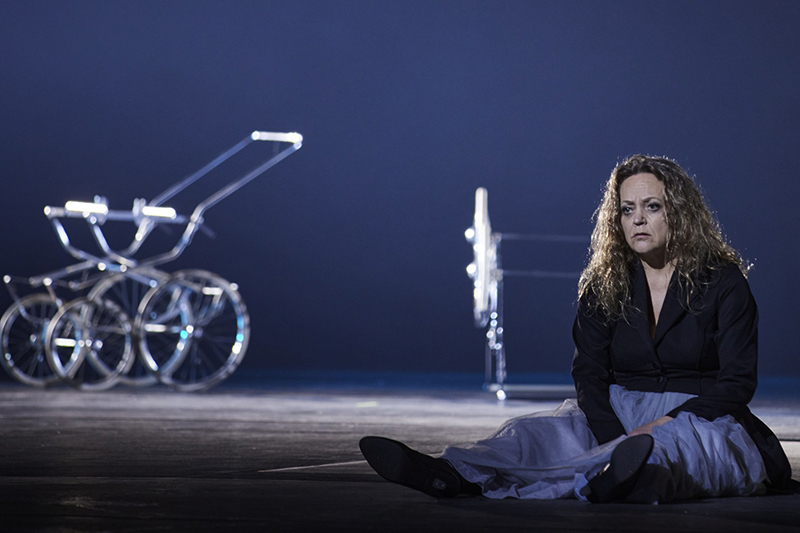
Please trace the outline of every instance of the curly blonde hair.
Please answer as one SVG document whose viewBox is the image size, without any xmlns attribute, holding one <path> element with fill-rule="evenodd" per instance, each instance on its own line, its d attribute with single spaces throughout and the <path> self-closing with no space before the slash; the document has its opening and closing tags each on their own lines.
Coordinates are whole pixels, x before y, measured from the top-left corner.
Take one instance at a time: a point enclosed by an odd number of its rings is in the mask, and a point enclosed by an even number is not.
<svg viewBox="0 0 800 533">
<path fill-rule="evenodd" d="M 745 276 L 748 270 L 739 254 L 724 239 L 719 224 L 707 207 L 695 182 L 678 164 L 668 158 L 634 154 L 616 166 L 606 184 L 603 198 L 593 218 L 596 222 L 591 238 L 590 259 L 579 280 L 579 298 L 591 295 L 587 300 L 589 307 L 601 312 L 609 320 L 620 319 L 630 307 L 631 284 L 630 269 L 638 257 L 628 245 L 622 228 L 619 192 L 620 186 L 625 179 L 640 173 L 653 174 L 664 186 L 665 215 L 669 231 L 666 249 L 667 260 L 673 262 L 688 308 L 691 295 L 697 290 L 705 268 L 717 269 L 731 263 L 738 265 Z"/>
</svg>

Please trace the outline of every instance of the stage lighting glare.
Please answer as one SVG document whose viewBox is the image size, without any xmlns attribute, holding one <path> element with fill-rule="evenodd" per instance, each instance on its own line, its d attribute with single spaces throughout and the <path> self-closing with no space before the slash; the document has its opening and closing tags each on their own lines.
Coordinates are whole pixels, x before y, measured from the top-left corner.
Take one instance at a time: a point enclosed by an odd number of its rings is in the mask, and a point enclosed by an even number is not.
<svg viewBox="0 0 800 533">
<path fill-rule="evenodd" d="M 175 209 L 168 207 L 143 206 L 141 212 L 145 216 L 161 218 L 175 219 L 177 216 Z"/>
<path fill-rule="evenodd" d="M 65 204 L 65 210 L 73 212 L 78 212 L 86 214 L 100 214 L 104 215 L 108 214 L 108 206 L 104 204 L 99 203 L 72 201 L 67 201 Z"/>
<path fill-rule="evenodd" d="M 54 340 L 54 344 L 59 347 L 70 348 L 71 348 L 75 347 L 76 343 L 77 342 L 73 339 L 63 338 L 57 338 Z"/>
<path fill-rule="evenodd" d="M 252 140 L 256 141 L 260 140 L 265 141 L 285 142 L 295 144 L 300 143 L 304 140 L 301 134 L 294 132 L 289 133 L 267 132 L 254 131 L 251 135 Z"/>
</svg>

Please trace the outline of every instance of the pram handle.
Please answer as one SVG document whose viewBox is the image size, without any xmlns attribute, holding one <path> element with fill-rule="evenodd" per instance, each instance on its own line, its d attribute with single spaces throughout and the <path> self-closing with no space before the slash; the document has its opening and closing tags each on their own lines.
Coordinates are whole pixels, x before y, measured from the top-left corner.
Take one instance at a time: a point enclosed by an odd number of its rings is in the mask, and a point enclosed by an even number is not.
<svg viewBox="0 0 800 533">
<path fill-rule="evenodd" d="M 256 141 L 269 141 L 286 143 L 290 145 L 280 151 L 251 171 L 228 184 L 198 204 L 189 218 L 185 231 L 173 249 L 142 262 L 143 265 L 152 266 L 165 263 L 179 257 L 191 241 L 198 230 L 202 228 L 204 212 L 229 196 L 260 175 L 302 147 L 303 138 L 301 134 L 293 132 L 289 133 L 255 131 L 250 135 L 219 156 L 209 164 L 166 191 L 153 200 L 151 205 L 158 206 L 167 199 L 178 193 L 250 143 Z"/>
<path fill-rule="evenodd" d="M 150 206 L 161 206 L 168 200 L 182 191 L 243 149 L 254 141 L 268 141 L 289 143 L 293 146 L 280 159 L 302 147 L 303 137 L 300 133 L 292 132 L 286 133 L 280 132 L 255 131 L 221 154 L 197 171 L 162 192 L 151 201 Z M 228 186 L 239 182 L 235 181 Z"/>
<path fill-rule="evenodd" d="M 255 131 L 196 172 L 161 193 L 149 203 L 142 199 L 135 199 L 132 210 L 110 210 L 105 198 L 95 197 L 94 202 L 67 202 L 64 207 L 48 206 L 43 210 L 53 226 L 64 249 L 80 261 L 89 261 L 99 264 L 111 261 L 127 267 L 140 265 L 153 266 L 173 260 L 182 254 L 198 230 L 203 230 L 203 215 L 205 211 L 248 183 L 301 147 L 303 138 L 299 133 Z M 228 184 L 198 204 L 190 217 L 177 214 L 174 209 L 162 206 L 164 202 L 176 195 L 254 141 L 269 141 L 290 144 L 250 172 Z M 140 262 L 132 259 L 154 227 L 160 224 L 186 224 L 185 229 L 178 242 L 171 250 Z M 64 218 L 84 218 L 90 226 L 94 239 L 104 256 L 92 254 L 73 246 L 61 221 Z M 101 227 L 106 220 L 133 221 L 138 227 L 134 239 L 126 249 L 117 251 L 111 249 Z"/>
</svg>

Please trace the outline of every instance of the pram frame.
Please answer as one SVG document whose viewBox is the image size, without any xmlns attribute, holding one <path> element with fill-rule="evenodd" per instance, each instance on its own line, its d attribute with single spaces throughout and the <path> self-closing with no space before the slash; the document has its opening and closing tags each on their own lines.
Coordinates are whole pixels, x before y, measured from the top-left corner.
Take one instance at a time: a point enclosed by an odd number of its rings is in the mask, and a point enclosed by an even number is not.
<svg viewBox="0 0 800 533">
<path fill-rule="evenodd" d="M 124 350 L 113 365 L 101 364 L 96 353 L 83 341 L 58 337 L 67 327 L 73 336 L 82 335 L 89 341 L 96 340 L 91 331 L 78 331 L 82 321 L 88 318 L 87 309 L 93 309 L 91 316 L 109 315 L 124 316 L 121 324 L 107 329 L 127 332 L 119 342 L 132 346 L 136 343 L 140 352 L 149 351 L 145 334 L 146 320 L 136 318 L 149 299 L 142 296 L 135 309 L 128 309 L 129 316 L 114 302 L 108 299 L 114 284 L 141 283 L 150 293 L 169 283 L 177 299 L 172 303 L 175 310 L 191 301 L 196 309 L 179 311 L 183 335 L 193 331 L 191 320 L 215 321 L 223 308 L 235 315 L 226 319 L 236 326 L 233 350 L 220 369 L 205 376 L 177 379 L 178 372 L 194 341 L 183 339 L 182 349 L 166 354 L 169 372 L 161 372 L 156 357 L 143 358 L 147 371 L 140 379 L 132 379 L 129 384 L 146 385 L 159 380 L 178 390 L 197 390 L 209 387 L 230 375 L 244 356 L 249 335 L 249 317 L 236 285 L 212 273 L 196 269 L 170 274 L 156 267 L 177 259 L 192 241 L 198 230 L 205 230 L 203 216 L 205 212 L 302 147 L 303 137 L 297 133 L 255 131 L 193 173 L 161 192 L 149 203 L 140 198 L 135 199 L 131 210 L 109 210 L 106 198 L 96 197 L 94 202 L 68 202 L 63 206 L 45 206 L 44 212 L 55 231 L 61 246 L 78 262 L 61 269 L 30 277 L 5 275 L 3 280 L 14 302 L 0 319 L 3 365 L 12 376 L 24 383 L 40 387 L 51 385 L 59 378 L 82 390 L 104 389 L 126 379 L 124 374 L 134 365 L 129 359 L 133 350 Z M 247 173 L 229 182 L 199 203 L 189 216 L 180 215 L 164 204 L 255 141 L 280 142 L 281 149 Z M 10 346 L 9 331 L 21 324 L 35 341 L 47 360 L 47 368 L 37 370 L 38 375 L 27 375 L 15 361 Z M 187 224 L 172 249 L 138 261 L 133 257 L 153 230 L 160 224 Z M 135 236 L 127 247 L 117 251 L 110 246 L 102 227 L 109 220 L 133 222 L 136 226 Z M 69 218 L 83 218 L 87 223 L 99 252 L 90 252 L 73 245 L 62 220 Z M 56 289 L 66 289 L 74 296 L 89 292 L 82 302 L 68 305 Z M 104 369 L 90 380 L 79 377 L 79 369 L 90 366 Z M 72 348 L 66 363 L 57 360 L 62 347 Z M 31 316 L 29 304 L 39 306 L 39 312 L 50 316 Z M 24 285 L 35 292 L 22 297 L 16 287 Z M 82 312 L 84 318 L 75 319 Z"/>
</svg>

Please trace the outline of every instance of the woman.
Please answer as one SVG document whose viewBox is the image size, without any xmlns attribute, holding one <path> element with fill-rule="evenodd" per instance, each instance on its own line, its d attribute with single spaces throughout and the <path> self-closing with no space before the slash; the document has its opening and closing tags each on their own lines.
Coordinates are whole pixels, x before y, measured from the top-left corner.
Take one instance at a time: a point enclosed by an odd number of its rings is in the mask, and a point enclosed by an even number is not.
<svg viewBox="0 0 800 533">
<path fill-rule="evenodd" d="M 622 501 L 656 503 L 681 498 L 760 494 L 768 487 L 785 488 L 791 483 L 791 468 L 776 436 L 746 407 L 756 388 L 757 344 L 757 310 L 745 277 L 747 269 L 739 255 L 726 242 L 692 179 L 680 166 L 666 158 L 635 155 L 618 165 L 609 177 L 592 236 L 590 260 L 579 281 L 579 306 L 572 333 L 576 348 L 572 368 L 578 401 L 568 400 L 555 411 L 524 416 L 508 422 L 490 438 L 474 443 L 447 447 L 440 459 L 422 455 L 393 440 L 366 436 L 359 445 L 371 466 L 386 479 L 441 497 L 480 493 L 488 497 L 550 498 L 575 497 L 595 502 Z"/>
</svg>

